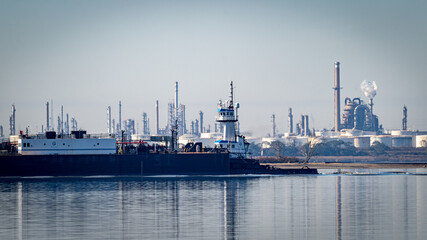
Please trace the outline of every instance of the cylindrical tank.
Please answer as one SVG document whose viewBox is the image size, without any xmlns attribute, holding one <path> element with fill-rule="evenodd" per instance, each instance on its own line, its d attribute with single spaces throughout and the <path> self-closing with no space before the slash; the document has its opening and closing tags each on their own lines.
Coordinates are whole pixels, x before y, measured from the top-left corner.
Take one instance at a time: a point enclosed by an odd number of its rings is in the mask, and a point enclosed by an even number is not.
<svg viewBox="0 0 427 240">
<path fill-rule="evenodd" d="M 392 147 L 396 148 L 403 147 L 407 148 L 412 147 L 412 141 L 413 143 L 412 136 L 393 136 L 392 139 Z"/>
<path fill-rule="evenodd" d="M 334 140 L 342 141 L 346 143 L 351 143 L 349 144 L 354 145 L 354 137 L 339 137 L 337 138 L 331 138 Z"/>
<path fill-rule="evenodd" d="M 371 146 L 372 146 L 374 142 L 378 142 L 383 144 L 389 147 L 392 147 L 392 136 L 388 135 L 379 135 L 377 136 L 373 136 L 370 138 L 370 142 Z"/>
<path fill-rule="evenodd" d="M 308 137 L 296 137 L 295 140 L 295 146 L 298 147 L 299 147 L 307 143 L 308 141 Z"/>
<path fill-rule="evenodd" d="M 354 137 L 354 146 L 357 148 L 369 148 L 370 146 L 370 137 L 368 136 L 362 136 L 358 137 Z"/>
<path fill-rule="evenodd" d="M 417 132 L 415 131 L 399 130 L 391 130 L 391 135 L 400 136 L 404 135 L 405 136 L 412 136 L 417 135 Z"/>
</svg>

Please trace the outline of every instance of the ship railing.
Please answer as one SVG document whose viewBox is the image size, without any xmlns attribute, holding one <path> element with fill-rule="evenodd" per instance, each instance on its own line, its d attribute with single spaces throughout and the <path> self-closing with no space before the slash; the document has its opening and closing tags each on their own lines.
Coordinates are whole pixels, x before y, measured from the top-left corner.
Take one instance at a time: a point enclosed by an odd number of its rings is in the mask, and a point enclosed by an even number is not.
<svg viewBox="0 0 427 240">
<path fill-rule="evenodd" d="M 100 133 L 93 133 L 91 134 L 84 134 L 84 138 L 115 138 L 115 135 L 114 134 Z"/>
</svg>

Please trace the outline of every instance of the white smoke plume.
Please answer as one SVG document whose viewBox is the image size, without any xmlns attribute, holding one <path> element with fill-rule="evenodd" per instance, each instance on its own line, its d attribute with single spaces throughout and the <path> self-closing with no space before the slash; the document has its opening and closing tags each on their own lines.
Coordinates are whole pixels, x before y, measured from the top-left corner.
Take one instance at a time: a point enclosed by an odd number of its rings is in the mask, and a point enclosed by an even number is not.
<svg viewBox="0 0 427 240">
<path fill-rule="evenodd" d="M 378 88 L 375 82 L 376 81 L 371 82 L 366 80 L 364 80 L 361 84 L 360 86 L 362 91 L 364 92 L 365 96 L 369 98 L 370 99 L 374 98 L 376 96 L 376 92 Z"/>
</svg>

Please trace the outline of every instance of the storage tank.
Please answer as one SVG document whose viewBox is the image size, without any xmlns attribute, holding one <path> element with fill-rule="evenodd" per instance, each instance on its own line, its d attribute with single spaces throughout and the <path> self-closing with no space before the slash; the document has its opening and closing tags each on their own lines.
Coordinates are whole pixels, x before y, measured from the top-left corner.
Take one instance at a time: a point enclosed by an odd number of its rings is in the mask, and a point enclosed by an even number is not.
<svg viewBox="0 0 427 240">
<path fill-rule="evenodd" d="M 368 136 L 359 136 L 361 137 L 357 136 L 359 137 L 354 137 L 354 146 L 357 148 L 369 148 L 370 146 L 370 137 Z"/>
<path fill-rule="evenodd" d="M 299 147 L 307 143 L 308 143 L 308 137 L 296 137 L 295 140 L 295 146 L 298 147 Z"/>
<path fill-rule="evenodd" d="M 349 144 L 354 145 L 354 137 L 344 137 L 340 136 L 342 137 L 330 138 L 329 137 L 330 141 L 329 139 L 328 142 L 333 141 L 343 141 L 345 143 L 351 143 Z"/>
<path fill-rule="evenodd" d="M 396 136 L 412 136 L 417 135 L 417 132 L 416 131 L 400 130 L 391 130 L 391 135 Z"/>
<path fill-rule="evenodd" d="M 413 142 L 412 137 L 413 136 L 393 136 L 392 139 L 392 147 L 397 148 L 402 148 L 400 147 L 407 148 L 413 147 L 412 142 Z"/>
<path fill-rule="evenodd" d="M 374 142 L 378 142 L 383 144 L 389 147 L 392 147 L 392 136 L 388 135 L 380 135 L 376 136 L 372 136 L 370 139 L 370 145 L 372 146 Z"/>
<path fill-rule="evenodd" d="M 419 148 L 427 147 L 427 135 L 417 135 L 416 138 L 416 147 Z"/>
</svg>

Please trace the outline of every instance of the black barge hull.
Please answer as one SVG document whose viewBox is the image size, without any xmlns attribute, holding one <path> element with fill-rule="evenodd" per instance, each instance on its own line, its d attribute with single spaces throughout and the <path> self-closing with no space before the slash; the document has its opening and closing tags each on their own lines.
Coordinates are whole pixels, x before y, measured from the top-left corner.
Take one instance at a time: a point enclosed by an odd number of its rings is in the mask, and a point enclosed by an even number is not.
<svg viewBox="0 0 427 240">
<path fill-rule="evenodd" d="M 116 176 L 122 176 L 177 175 L 216 175 L 239 174 L 317 174 L 317 169 L 277 169 L 267 166 L 260 165 L 257 160 L 249 159 L 230 159 L 229 153 L 141 153 L 137 155 L 0 155 L 0 176 L 97 176 L 101 175 Z"/>
<path fill-rule="evenodd" d="M 168 154 L 154 153 L 143 153 L 138 155 L 30 155 L 20 155 L 0 156 L 0 176 L 82 176 L 105 175 L 172 175 L 217 174 L 230 174 L 230 162 L 228 154 L 215 153 L 181 154 L 172 153 Z"/>
</svg>

